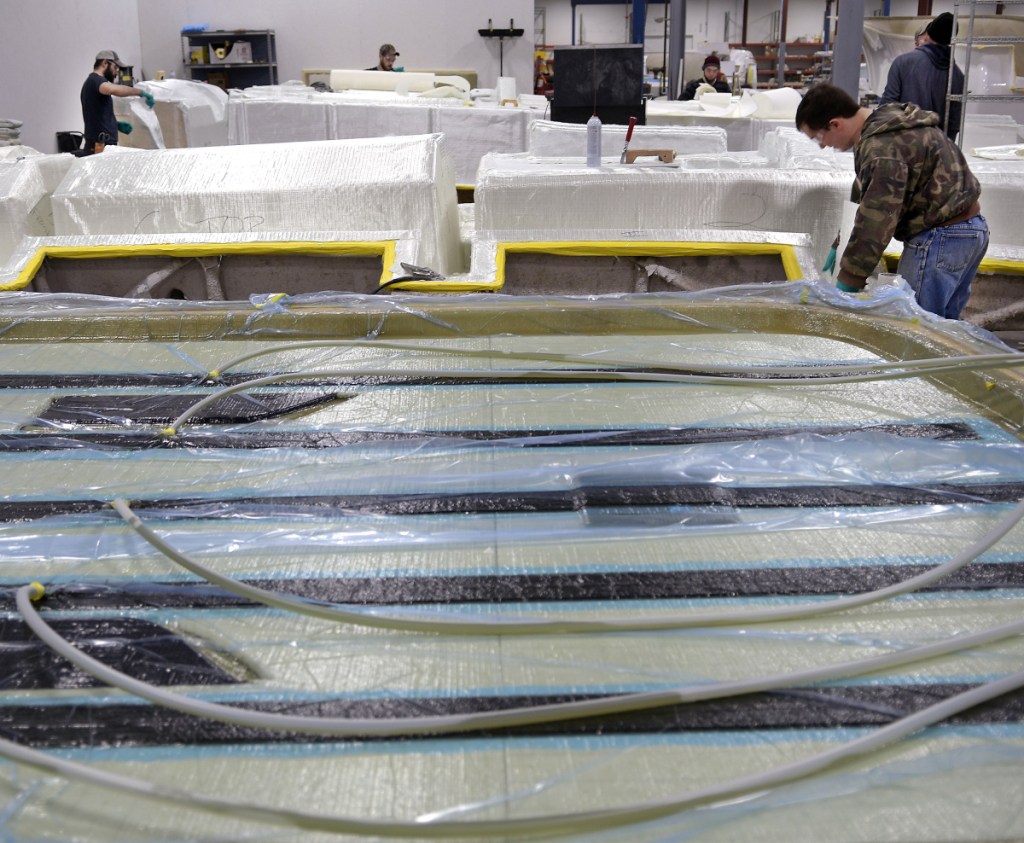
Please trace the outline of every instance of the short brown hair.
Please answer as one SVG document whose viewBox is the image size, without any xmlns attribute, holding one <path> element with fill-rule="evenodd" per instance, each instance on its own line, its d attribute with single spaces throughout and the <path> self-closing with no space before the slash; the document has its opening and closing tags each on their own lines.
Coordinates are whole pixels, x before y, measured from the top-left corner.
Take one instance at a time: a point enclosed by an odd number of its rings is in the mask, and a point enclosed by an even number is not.
<svg viewBox="0 0 1024 843">
<path fill-rule="evenodd" d="M 842 89 L 830 84 L 821 83 L 808 90 L 803 97 L 796 111 L 795 120 L 796 127 L 800 129 L 804 126 L 813 131 L 819 131 L 827 128 L 833 118 L 850 118 L 856 115 L 860 107 L 858 102 Z"/>
</svg>

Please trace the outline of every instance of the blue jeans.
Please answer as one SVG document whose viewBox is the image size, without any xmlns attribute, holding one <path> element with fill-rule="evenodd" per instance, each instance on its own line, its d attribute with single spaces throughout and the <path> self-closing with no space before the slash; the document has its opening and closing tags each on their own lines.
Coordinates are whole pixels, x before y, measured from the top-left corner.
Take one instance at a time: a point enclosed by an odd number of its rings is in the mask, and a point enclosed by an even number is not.
<svg viewBox="0 0 1024 843">
<path fill-rule="evenodd" d="M 973 279 L 989 245 L 989 231 L 985 218 L 980 214 L 962 222 L 926 230 L 905 241 L 897 270 L 914 291 L 921 308 L 946 318 L 958 319 L 968 300 Z"/>
</svg>

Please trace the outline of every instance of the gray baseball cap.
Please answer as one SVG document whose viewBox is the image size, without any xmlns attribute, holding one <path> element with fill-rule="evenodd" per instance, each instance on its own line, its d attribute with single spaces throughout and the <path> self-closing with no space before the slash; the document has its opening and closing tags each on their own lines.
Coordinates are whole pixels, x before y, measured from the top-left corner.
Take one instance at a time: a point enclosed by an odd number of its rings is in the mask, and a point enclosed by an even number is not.
<svg viewBox="0 0 1024 843">
<path fill-rule="evenodd" d="M 120 68 L 123 68 L 127 66 L 124 62 L 122 62 L 115 51 L 107 50 L 98 52 L 95 61 L 99 62 L 104 60 L 112 62 Z"/>
</svg>

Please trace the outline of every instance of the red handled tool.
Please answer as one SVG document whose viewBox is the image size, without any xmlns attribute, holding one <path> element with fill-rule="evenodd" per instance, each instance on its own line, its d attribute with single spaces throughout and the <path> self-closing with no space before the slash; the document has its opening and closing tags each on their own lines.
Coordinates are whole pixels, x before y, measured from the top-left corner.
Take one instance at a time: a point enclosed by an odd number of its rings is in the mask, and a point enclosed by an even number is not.
<svg viewBox="0 0 1024 843">
<path fill-rule="evenodd" d="M 625 138 L 625 144 L 620 157 L 620 164 L 626 163 L 626 159 L 627 151 L 636 122 L 636 117 L 631 115 L 629 122 Z"/>
</svg>

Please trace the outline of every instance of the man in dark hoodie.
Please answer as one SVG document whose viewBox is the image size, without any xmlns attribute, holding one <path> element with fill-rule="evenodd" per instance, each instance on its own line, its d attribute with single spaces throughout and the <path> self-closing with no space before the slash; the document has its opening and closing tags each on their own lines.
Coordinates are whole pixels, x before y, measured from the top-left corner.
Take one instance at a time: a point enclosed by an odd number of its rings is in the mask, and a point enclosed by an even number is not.
<svg viewBox="0 0 1024 843">
<path fill-rule="evenodd" d="M 878 103 L 909 102 L 940 115 L 940 127 L 945 125 L 948 78 L 951 59 L 951 43 L 954 19 L 951 13 L 946 12 L 934 18 L 917 38 L 918 46 L 896 58 L 890 67 L 885 88 Z M 955 140 L 960 125 L 961 103 L 953 101 L 950 105 L 950 118 L 947 134 Z M 951 93 L 959 95 L 963 92 L 964 73 L 954 63 Z"/>
<path fill-rule="evenodd" d="M 840 88 L 821 83 L 807 91 L 796 111 L 796 128 L 820 145 L 854 152 L 855 182 L 852 200 L 860 202 L 849 239 L 841 260 L 836 287 L 845 292 L 861 291 L 893 236 L 905 244 L 897 271 L 913 289 L 922 308 L 951 320 L 959 317 L 970 295 L 971 283 L 988 247 L 989 233 L 986 220 L 980 213 L 980 187 L 959 148 L 948 139 L 939 126 L 938 115 L 910 103 L 881 105 L 874 111 L 862 106 Z"/>
</svg>

